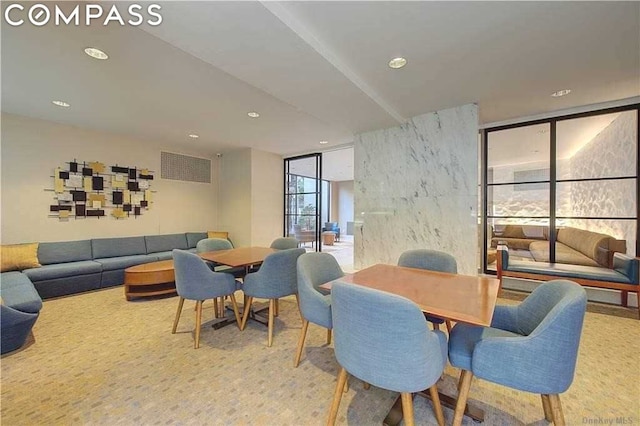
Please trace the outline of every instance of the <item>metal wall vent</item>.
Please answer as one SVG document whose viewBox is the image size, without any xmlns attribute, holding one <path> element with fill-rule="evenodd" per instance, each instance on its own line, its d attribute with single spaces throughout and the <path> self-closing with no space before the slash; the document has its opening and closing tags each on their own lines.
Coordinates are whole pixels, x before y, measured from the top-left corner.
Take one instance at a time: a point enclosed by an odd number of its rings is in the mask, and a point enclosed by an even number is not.
<svg viewBox="0 0 640 426">
<path fill-rule="evenodd" d="M 194 157 L 185 155 L 166 152 L 161 152 L 161 178 L 165 179 L 185 181 L 205 183 L 211 183 L 211 160 L 209 159 Z"/>
</svg>

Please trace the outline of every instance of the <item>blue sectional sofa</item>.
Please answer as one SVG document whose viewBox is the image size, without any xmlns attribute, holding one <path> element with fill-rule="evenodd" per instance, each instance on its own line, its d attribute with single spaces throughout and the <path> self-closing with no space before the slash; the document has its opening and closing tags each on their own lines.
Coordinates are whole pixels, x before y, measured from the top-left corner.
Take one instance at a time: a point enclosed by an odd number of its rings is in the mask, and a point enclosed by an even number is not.
<svg viewBox="0 0 640 426">
<path fill-rule="evenodd" d="M 3 272 L 0 277 L 0 295 L 2 299 L 0 320 L 1 332 L 1 350 L 3 354 L 17 349 L 23 346 L 42 308 L 42 299 L 62 296 L 124 284 L 124 269 L 131 266 L 171 258 L 171 250 L 177 248 L 195 252 L 198 241 L 207 238 L 207 232 L 192 232 L 187 233 L 134 237 L 108 238 L 61 242 L 47 242 L 38 244 L 38 261 L 42 266 L 19 271 Z"/>
<path fill-rule="evenodd" d="M 24 345 L 29 334 L 39 315 L 42 305 L 42 301 L 28 277 L 20 272 L 7 272 L 2 274 L 0 281 L 0 296 L 2 300 L 0 307 L 0 353 L 4 354 L 16 350 Z"/>
<path fill-rule="evenodd" d="M 207 237 L 207 232 L 191 232 L 187 233 L 147 236 L 97 239 L 62 242 L 40 243 L 38 247 L 38 257 L 41 267 L 22 270 L 22 274 L 29 278 L 43 299 L 67 295 L 124 284 L 124 269 L 132 266 L 171 258 L 171 249 L 176 248 L 194 251 L 198 241 Z M 6 273 L 2 273 L 3 280 Z"/>
</svg>

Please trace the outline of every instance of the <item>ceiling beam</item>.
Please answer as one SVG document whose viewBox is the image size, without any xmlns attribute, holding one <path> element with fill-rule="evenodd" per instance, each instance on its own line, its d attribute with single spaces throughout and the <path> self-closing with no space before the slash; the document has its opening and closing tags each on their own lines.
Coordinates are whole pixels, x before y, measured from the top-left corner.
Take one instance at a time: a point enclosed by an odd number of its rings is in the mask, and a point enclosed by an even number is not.
<svg viewBox="0 0 640 426">
<path fill-rule="evenodd" d="M 402 124 L 408 121 L 386 101 L 345 63 L 339 58 L 295 17 L 282 3 L 273 1 L 261 1 L 261 4 L 289 28 L 299 37 L 339 71 L 350 81 L 387 113 L 400 124 Z"/>
</svg>

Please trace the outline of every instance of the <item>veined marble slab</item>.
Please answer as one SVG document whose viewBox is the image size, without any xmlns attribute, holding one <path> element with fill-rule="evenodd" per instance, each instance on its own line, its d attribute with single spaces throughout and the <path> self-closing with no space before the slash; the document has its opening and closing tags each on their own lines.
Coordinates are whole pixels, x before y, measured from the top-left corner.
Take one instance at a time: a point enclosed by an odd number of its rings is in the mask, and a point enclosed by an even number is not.
<svg viewBox="0 0 640 426">
<path fill-rule="evenodd" d="M 477 273 L 478 233 L 478 140 L 477 105 L 466 105 L 416 117 L 401 126 L 358 135 L 355 140 L 355 173 L 354 198 L 356 227 L 354 245 L 355 267 L 359 269 L 378 263 L 395 264 L 402 251 L 415 248 L 429 248 L 445 251 L 457 257 L 459 273 L 472 274 Z"/>
</svg>

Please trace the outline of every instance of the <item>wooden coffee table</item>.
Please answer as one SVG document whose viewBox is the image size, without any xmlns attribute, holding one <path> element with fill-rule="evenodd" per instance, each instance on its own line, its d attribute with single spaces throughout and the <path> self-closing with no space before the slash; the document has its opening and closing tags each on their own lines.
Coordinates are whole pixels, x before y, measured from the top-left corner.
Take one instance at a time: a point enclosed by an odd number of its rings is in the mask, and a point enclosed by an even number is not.
<svg viewBox="0 0 640 426">
<path fill-rule="evenodd" d="M 176 294 L 175 281 L 175 276 L 173 260 L 164 260 L 133 266 L 125 269 L 124 289 L 126 300 L 129 301 L 135 297 L 147 297 L 168 294 Z"/>
</svg>

